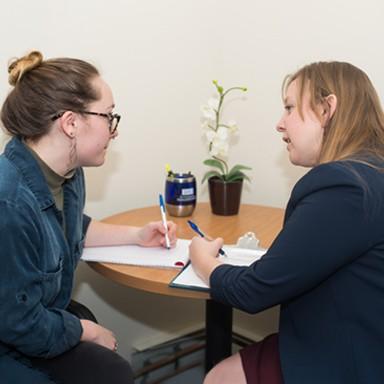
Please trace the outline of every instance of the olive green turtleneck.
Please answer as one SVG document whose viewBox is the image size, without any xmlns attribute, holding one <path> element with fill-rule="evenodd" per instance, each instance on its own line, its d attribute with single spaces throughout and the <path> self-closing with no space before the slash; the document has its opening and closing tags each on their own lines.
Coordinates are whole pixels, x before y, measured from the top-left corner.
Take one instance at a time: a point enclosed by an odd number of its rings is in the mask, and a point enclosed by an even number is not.
<svg viewBox="0 0 384 384">
<path fill-rule="evenodd" d="M 39 156 L 34 150 L 27 146 L 31 153 L 38 163 L 40 168 L 43 173 L 49 188 L 53 196 L 57 209 L 61 211 L 63 210 L 63 185 L 65 181 L 73 176 L 76 170 L 69 171 L 65 176 L 62 176 L 53 171 Z"/>
</svg>

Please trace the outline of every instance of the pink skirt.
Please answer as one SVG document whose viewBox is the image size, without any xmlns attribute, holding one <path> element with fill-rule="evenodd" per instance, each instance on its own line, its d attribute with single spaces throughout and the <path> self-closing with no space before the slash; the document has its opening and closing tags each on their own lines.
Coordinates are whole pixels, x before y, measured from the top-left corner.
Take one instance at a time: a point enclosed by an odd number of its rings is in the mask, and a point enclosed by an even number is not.
<svg viewBox="0 0 384 384">
<path fill-rule="evenodd" d="M 241 359 L 247 382 L 247 384 L 283 384 L 283 379 L 280 362 L 278 343 L 278 334 L 273 334 L 266 337 L 266 338 L 259 342 L 246 347 L 240 351 Z"/>
</svg>

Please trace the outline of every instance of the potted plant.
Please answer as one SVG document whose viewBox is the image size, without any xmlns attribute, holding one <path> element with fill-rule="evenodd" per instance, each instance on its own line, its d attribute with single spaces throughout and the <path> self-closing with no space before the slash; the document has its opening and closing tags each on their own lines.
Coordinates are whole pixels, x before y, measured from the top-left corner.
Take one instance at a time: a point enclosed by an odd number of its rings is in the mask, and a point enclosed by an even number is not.
<svg viewBox="0 0 384 384">
<path fill-rule="evenodd" d="M 212 168 L 203 175 L 202 184 L 208 179 L 210 201 L 212 212 L 219 215 L 233 215 L 238 213 L 241 199 L 242 188 L 244 179 L 250 181 L 249 177 L 242 171 L 251 170 L 251 168 L 240 164 L 235 165 L 230 169 L 227 162 L 230 140 L 239 131 L 236 122 L 231 120 L 226 123 L 221 122 L 221 115 L 224 99 L 231 92 L 236 90 L 244 92 L 248 89 L 244 87 L 232 87 L 225 90 L 215 79 L 213 82 L 216 90 L 215 96 L 209 99 L 207 105 L 202 107 L 202 125 L 208 144 L 208 149 L 211 156 L 202 163 Z"/>
</svg>

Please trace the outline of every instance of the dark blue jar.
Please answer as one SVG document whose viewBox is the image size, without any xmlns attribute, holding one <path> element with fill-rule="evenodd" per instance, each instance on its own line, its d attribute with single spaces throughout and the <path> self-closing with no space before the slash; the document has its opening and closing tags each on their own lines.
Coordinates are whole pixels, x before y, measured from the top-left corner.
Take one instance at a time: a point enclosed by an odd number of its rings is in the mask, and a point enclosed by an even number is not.
<svg viewBox="0 0 384 384">
<path fill-rule="evenodd" d="M 166 208 L 169 215 L 178 217 L 189 216 L 192 214 L 196 204 L 196 181 L 194 176 L 190 173 L 174 173 L 170 172 L 166 180 L 165 192 Z"/>
</svg>

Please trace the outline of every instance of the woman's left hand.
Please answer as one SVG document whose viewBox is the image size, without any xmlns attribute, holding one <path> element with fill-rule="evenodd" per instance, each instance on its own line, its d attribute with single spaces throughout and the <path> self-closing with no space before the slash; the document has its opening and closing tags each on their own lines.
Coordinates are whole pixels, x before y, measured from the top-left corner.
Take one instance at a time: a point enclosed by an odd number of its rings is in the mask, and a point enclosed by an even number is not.
<svg viewBox="0 0 384 384">
<path fill-rule="evenodd" d="M 156 222 L 151 222 L 144 226 L 140 228 L 137 234 L 138 239 L 137 242 L 138 245 L 146 247 L 152 247 L 161 246 L 166 247 L 166 243 L 165 236 L 166 230 L 161 220 Z M 170 242 L 171 247 L 175 246 L 177 240 L 176 233 L 177 225 L 171 221 L 167 221 L 168 235 Z"/>
</svg>

